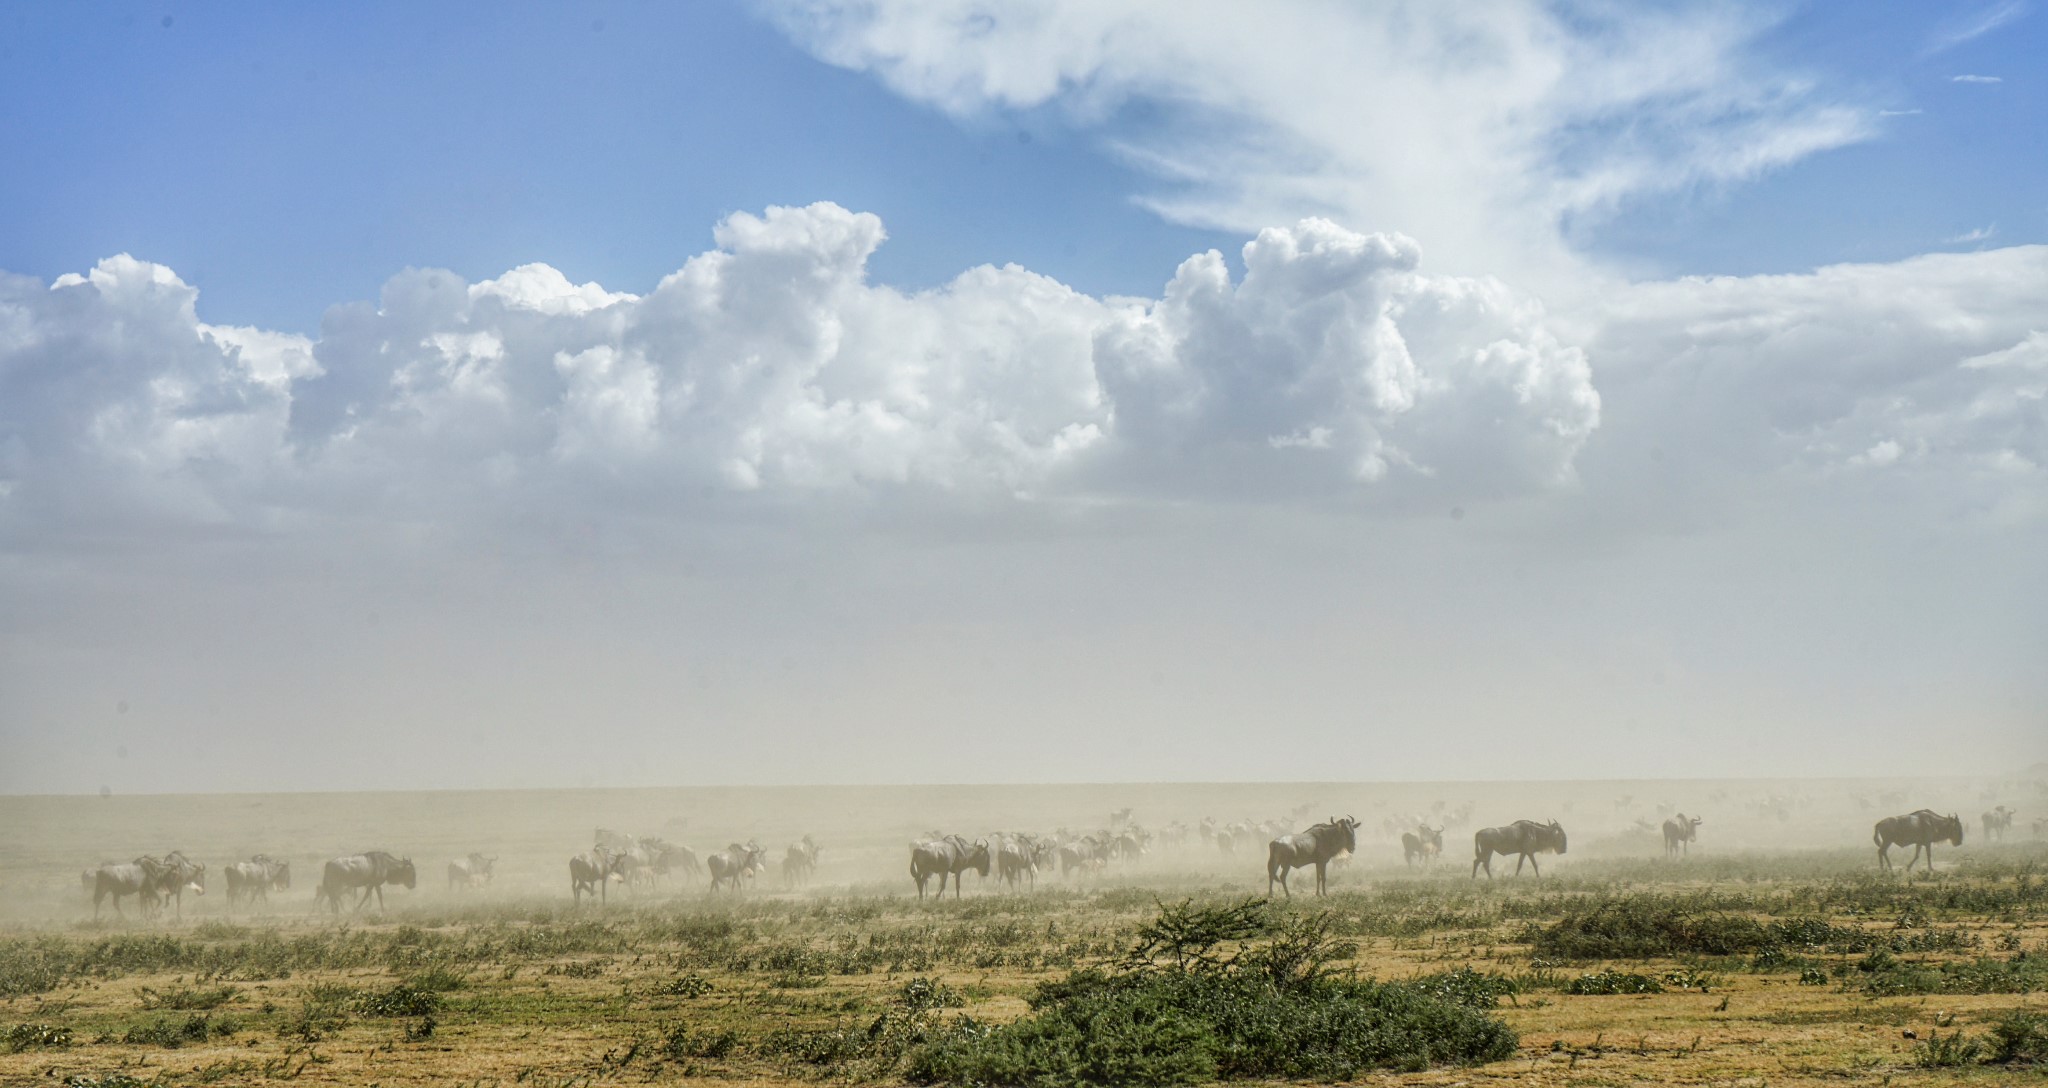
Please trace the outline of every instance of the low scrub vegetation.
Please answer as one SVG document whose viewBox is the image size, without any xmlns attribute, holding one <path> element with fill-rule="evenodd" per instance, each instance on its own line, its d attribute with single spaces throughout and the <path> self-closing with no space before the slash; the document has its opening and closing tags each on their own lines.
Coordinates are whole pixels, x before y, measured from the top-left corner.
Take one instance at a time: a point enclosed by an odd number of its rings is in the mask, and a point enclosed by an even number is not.
<svg viewBox="0 0 2048 1088">
<path fill-rule="evenodd" d="M 1496 1000 L 1493 987 L 1468 983 L 1385 984 L 1336 972 L 1331 965 L 1350 956 L 1351 946 L 1331 938 L 1326 915 L 1271 922 L 1262 903 L 1217 907 L 1171 906 L 1145 928 L 1128 955 L 1113 969 L 1085 969 L 1037 990 L 1030 1015 L 1000 1027 L 959 1021 L 911 1054 L 905 1072 L 914 1082 L 988 1085 L 1160 1085 L 1257 1078 L 1347 1079 L 1374 1069 L 1407 1070 L 1501 1060 L 1515 1052 L 1516 1036 L 1504 1023 L 1475 1006 Z"/>
<path fill-rule="evenodd" d="M 2048 960 L 2021 952 L 2008 959 L 1981 957 L 1962 960 L 1911 962 L 1898 958 L 1882 948 L 1857 963 L 1857 976 L 1851 983 L 1871 997 L 1936 994 L 2024 994 L 2048 991 Z"/>
</svg>

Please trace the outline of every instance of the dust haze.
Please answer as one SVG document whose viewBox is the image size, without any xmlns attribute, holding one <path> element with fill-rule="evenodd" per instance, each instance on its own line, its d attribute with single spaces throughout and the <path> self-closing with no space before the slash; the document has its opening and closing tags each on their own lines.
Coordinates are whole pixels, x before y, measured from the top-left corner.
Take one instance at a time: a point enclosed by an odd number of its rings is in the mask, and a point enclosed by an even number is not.
<svg viewBox="0 0 2048 1088">
<path fill-rule="evenodd" d="M 1206 887 L 1264 893 L 1267 840 L 1336 817 L 1358 820 L 1357 850 L 1332 880 L 1333 888 L 1367 888 L 1385 881 L 1470 879 L 1474 831 L 1518 819 L 1557 820 L 1571 834 L 1567 853 L 1537 859 L 1545 875 L 1604 879 L 1611 864 L 1664 858 L 1663 823 L 1681 813 L 1701 820 L 1685 857 L 1743 865 L 1774 858 L 1789 867 L 1877 864 L 1870 829 L 1879 817 L 1923 807 L 1963 816 L 1968 840 L 1962 849 L 1941 848 L 1945 864 L 2006 843 L 2048 842 L 2048 765 L 2009 778 L 1848 780 L 1663 780 L 1536 783 L 1007 785 L 470 791 L 3 798 L 0 807 L 8 833 L 0 845 L 5 917 L 16 924 L 61 926 L 93 914 L 78 874 L 104 861 L 178 852 L 207 867 L 206 896 L 185 899 L 177 910 L 198 919 L 230 916 L 221 870 L 256 854 L 291 863 L 295 884 L 239 911 L 286 924 L 318 922 L 328 912 L 314 901 L 323 862 L 376 848 L 415 861 L 418 888 L 390 891 L 392 909 L 568 898 L 567 860 L 591 847 L 599 831 L 684 846 L 701 860 L 738 842 L 761 845 L 769 863 L 749 884 L 751 894 L 903 897 L 913 892 L 905 867 L 909 845 L 944 833 L 985 840 L 1018 834 L 1065 842 L 1137 831 L 1141 852 L 1072 871 L 1048 861 L 1032 878 L 1049 888 Z M 711 894 L 704 875 L 681 870 L 610 891 L 628 905 L 656 906 L 696 902 Z M 820 847 L 817 869 L 799 884 L 778 872 L 787 847 L 806 835 Z M 446 865 L 475 853 L 496 859 L 488 886 L 450 886 Z M 1424 860 L 1405 856 L 1401 836 L 1420 827 L 1443 831 L 1442 854 Z M 968 896 L 1022 892 L 968 873 Z M 2011 827 L 1985 835 L 1982 817 L 2013 812 Z"/>
</svg>

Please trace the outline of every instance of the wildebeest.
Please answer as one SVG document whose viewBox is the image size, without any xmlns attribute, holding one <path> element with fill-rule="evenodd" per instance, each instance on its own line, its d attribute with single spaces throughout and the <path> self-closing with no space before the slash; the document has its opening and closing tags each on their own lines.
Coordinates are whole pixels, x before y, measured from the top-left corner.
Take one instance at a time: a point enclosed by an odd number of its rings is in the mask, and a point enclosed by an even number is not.
<svg viewBox="0 0 2048 1088">
<path fill-rule="evenodd" d="M 586 854 L 573 856 L 569 861 L 569 871 L 572 883 L 572 901 L 580 905 L 583 894 L 597 894 L 602 901 L 607 898 L 607 884 L 619 871 L 619 855 L 603 845 L 596 845 Z"/>
<path fill-rule="evenodd" d="M 182 899 L 187 890 L 197 896 L 204 896 L 205 865 L 190 861 L 181 852 L 173 850 L 162 859 L 163 870 L 158 881 L 158 891 L 160 895 L 175 902 L 177 917 L 182 918 Z"/>
<path fill-rule="evenodd" d="M 1062 877 L 1077 869 L 1083 872 L 1097 871 L 1106 866 L 1108 858 L 1108 845 L 1099 836 L 1089 835 L 1061 844 L 1057 852 Z"/>
<path fill-rule="evenodd" d="M 1020 835 L 1006 835 L 998 838 L 995 856 L 996 877 L 1014 891 L 1020 883 L 1027 883 L 1035 889 L 1036 863 L 1035 840 L 1028 836 Z"/>
<path fill-rule="evenodd" d="M 2001 803 L 1993 809 L 1984 813 L 1981 820 L 1986 840 L 2002 840 L 2011 827 L 2016 813 Z"/>
<path fill-rule="evenodd" d="M 338 913 L 343 892 L 360 892 L 351 910 L 359 911 L 375 894 L 381 911 L 385 908 L 381 888 L 387 884 L 397 884 L 411 890 L 416 887 L 417 876 L 414 864 L 410 858 L 399 858 L 380 850 L 334 858 L 325 863 L 321 884 L 316 891 L 316 904 L 324 899 L 329 903 L 331 912 Z"/>
<path fill-rule="evenodd" d="M 1313 864 L 1316 869 L 1316 893 L 1321 896 L 1325 892 L 1328 866 L 1332 858 L 1356 851 L 1355 831 L 1360 822 L 1350 817 L 1332 818 L 1298 833 L 1280 836 L 1269 843 L 1268 856 L 1269 896 L 1275 881 L 1291 899 L 1288 877 L 1292 869 Z"/>
<path fill-rule="evenodd" d="M 1912 845 L 1916 849 L 1904 869 L 1908 872 L 1925 851 L 1928 871 L 1932 866 L 1932 845 L 1943 840 L 1959 847 L 1964 842 L 1963 823 L 1955 814 L 1944 816 L 1927 809 L 1921 809 L 1912 813 L 1881 819 L 1874 827 L 1873 842 L 1878 848 L 1881 871 L 1893 869 L 1887 853 L 1892 845 Z"/>
<path fill-rule="evenodd" d="M 1422 823 L 1413 831 L 1403 833 L 1401 837 L 1405 863 L 1412 866 L 1419 861 L 1426 863 L 1434 860 L 1441 855 L 1443 827 L 1431 828 Z"/>
<path fill-rule="evenodd" d="M 938 895 L 942 898 L 948 876 L 952 879 L 957 900 L 961 894 L 961 881 L 966 870 L 974 868 L 984 879 L 988 876 L 992 861 L 990 847 L 986 840 L 969 841 L 956 834 L 911 845 L 910 874 L 917 884 L 920 899 L 924 898 L 928 879 L 934 875 L 939 877 Z"/>
<path fill-rule="evenodd" d="M 696 854 L 686 846 L 668 842 L 659 838 L 650 837 L 641 841 L 641 847 L 648 852 L 652 871 L 657 878 L 680 872 L 686 880 L 693 880 L 702 874 L 702 868 Z"/>
<path fill-rule="evenodd" d="M 494 877 L 494 864 L 498 857 L 472 852 L 465 858 L 449 861 L 447 868 L 448 887 L 451 891 L 481 887 L 491 882 Z"/>
<path fill-rule="evenodd" d="M 263 854 L 257 854 L 248 861 L 231 863 L 223 867 L 227 908 L 231 911 L 237 901 L 253 902 L 261 900 L 267 903 L 267 891 L 272 890 L 284 890 L 290 887 L 290 862 L 274 860 Z"/>
<path fill-rule="evenodd" d="M 1534 867 L 1537 877 L 1541 875 L 1535 856 L 1542 852 L 1566 853 L 1567 833 L 1555 819 L 1546 824 L 1528 820 L 1519 820 L 1509 825 L 1482 829 L 1475 833 L 1475 857 L 1472 874 L 1475 879 L 1483 865 L 1488 876 L 1492 878 L 1490 859 L 1495 853 L 1504 857 L 1512 854 L 1518 856 L 1516 875 L 1518 876 L 1525 861 Z"/>
<path fill-rule="evenodd" d="M 735 892 L 742 891 L 742 881 L 754 876 L 764 862 L 766 850 L 751 840 L 748 844 L 731 843 L 726 850 L 712 854 L 705 861 L 711 877 L 710 891 L 715 892 L 722 886 L 728 886 Z"/>
<path fill-rule="evenodd" d="M 807 882 L 816 869 L 819 848 L 810 834 L 805 834 L 801 840 L 788 846 L 782 864 L 783 877 L 786 886 L 795 887 Z"/>
<path fill-rule="evenodd" d="M 124 896 L 135 895 L 144 915 L 155 905 L 165 868 L 156 858 L 144 856 L 129 863 L 104 863 L 86 873 L 93 895 L 95 919 L 99 918 L 102 901 L 111 895 L 117 916 L 123 914 L 120 901 Z"/>
<path fill-rule="evenodd" d="M 1662 833 L 1667 857 L 1682 852 L 1689 856 L 1689 844 L 1697 839 L 1697 828 L 1703 821 L 1698 817 L 1688 817 L 1681 810 L 1673 818 L 1665 820 L 1662 825 Z"/>
</svg>

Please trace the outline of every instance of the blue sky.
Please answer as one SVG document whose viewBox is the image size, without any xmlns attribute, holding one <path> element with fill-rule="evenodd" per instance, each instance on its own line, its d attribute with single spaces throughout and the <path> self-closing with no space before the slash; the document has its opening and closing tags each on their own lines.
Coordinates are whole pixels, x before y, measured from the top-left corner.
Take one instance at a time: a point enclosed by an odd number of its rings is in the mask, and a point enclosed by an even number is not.
<svg viewBox="0 0 2048 1088">
<path fill-rule="evenodd" d="M 864 77 L 816 62 L 736 3 L 475 5 L 380 4 L 314 11 L 266 5 L 16 5 L 4 16 L 9 53 L 0 68 L 0 138 L 10 165 L 0 176 L 0 268 L 49 278 L 122 250 L 178 268 L 204 290 L 213 319 L 312 332 L 328 304 L 373 296 L 385 278 L 407 266 L 445 266 L 477 279 L 541 259 L 575 277 L 642 291 L 709 243 L 711 225 L 729 212 L 825 199 L 882 215 L 896 236 L 875 261 L 876 275 L 911 288 L 942 282 L 975 263 L 1023 263 L 1095 292 L 1152 292 L 1188 253 L 1234 241 L 1226 234 L 1171 226 L 1129 205 L 1139 179 L 1058 123 L 1019 117 L 963 126 L 896 98 Z"/>
<path fill-rule="evenodd" d="M 2032 0 L 1791 5 L 1297 0 L 699 0 L 673 4 L 16 4 L 0 13 L 0 790 L 364 788 L 704 782 L 1536 777 L 1971 772 L 2048 755 L 2048 111 L 2048 12 Z"/>
<path fill-rule="evenodd" d="M 1109 149 L 1149 108 L 1141 99 L 1102 120 L 1051 107 L 952 117 L 893 94 L 866 75 L 819 63 L 744 4 L 711 0 L 691 4 L 363 5 L 313 11 L 258 4 L 13 5 L 0 21 L 6 52 L 0 71 L 0 267 L 49 279 L 121 250 L 170 265 L 203 289 L 211 319 L 311 332 L 328 304 L 372 296 L 382 280 L 405 266 L 444 266 L 478 279 L 534 259 L 620 289 L 643 290 L 706 245 L 710 224 L 729 212 L 823 199 L 882 216 L 893 236 L 871 266 L 879 279 L 912 288 L 940 283 L 972 264 L 1016 262 L 1093 293 L 1153 293 L 1187 254 L 1215 246 L 1233 254 L 1243 232 L 1169 223 L 1132 203 L 1160 183 Z M 1967 7 L 1898 3 L 1788 6 L 1753 48 L 1816 82 L 1821 96 L 1887 112 L 1874 138 L 1815 154 L 1757 178 L 1642 194 L 1572 218 L 1569 235 L 1579 249 L 1641 274 L 1796 272 L 1839 260 L 1885 260 L 1977 242 L 1950 241 L 1988 227 L 1987 245 L 2043 241 L 2048 228 L 2048 84 L 2037 58 L 2048 53 L 2048 19 L 2026 8 L 1986 33 L 1949 46 L 1940 43 L 1998 4 Z M 1997 76 L 1999 84 L 1952 82 L 1958 74 Z"/>
</svg>

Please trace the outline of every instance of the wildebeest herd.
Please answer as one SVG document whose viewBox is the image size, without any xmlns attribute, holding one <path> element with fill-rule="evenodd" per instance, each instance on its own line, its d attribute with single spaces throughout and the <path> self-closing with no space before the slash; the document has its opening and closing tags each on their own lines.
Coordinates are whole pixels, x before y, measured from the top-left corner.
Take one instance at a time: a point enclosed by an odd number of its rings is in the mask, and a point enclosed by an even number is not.
<svg viewBox="0 0 2048 1088">
<path fill-rule="evenodd" d="M 1171 822 L 1155 830 L 1140 826 L 1124 808 L 1097 830 L 1078 832 L 1063 828 L 1049 834 L 1009 831 L 973 836 L 933 831 L 909 844 L 908 874 L 921 899 L 932 891 L 962 895 L 965 874 L 991 877 L 1010 890 L 1034 887 L 1041 874 L 1079 880 L 1139 862 L 1156 852 L 1203 846 L 1227 857 L 1242 856 L 1264 839 L 1267 888 L 1291 897 L 1290 874 L 1312 866 L 1317 894 L 1325 893 L 1331 869 L 1345 865 L 1357 853 L 1360 820 L 1335 815 L 1297 830 L 1308 809 L 1270 820 Z M 571 901 L 608 900 L 614 884 L 629 892 L 707 878 L 710 894 L 740 894 L 755 886 L 770 867 L 770 851 L 755 841 L 737 841 L 700 859 L 691 848 L 654 835 L 639 836 L 598 828 L 589 849 L 568 859 Z M 181 916 L 185 895 L 205 895 L 207 868 L 177 851 L 86 868 L 81 877 L 97 918 L 107 901 L 121 915 L 123 899 L 134 897 L 144 918 L 171 906 Z M 374 849 L 325 861 L 314 895 L 315 908 L 358 911 L 374 899 L 381 910 L 386 886 L 417 887 L 417 870 L 411 858 Z M 1559 820 L 1522 820 L 1474 831 L 1471 876 L 1493 876 L 1493 857 L 1515 857 L 1518 877 L 1526 864 L 1540 878 L 1539 855 L 1567 853 L 1567 832 Z M 1922 809 L 1876 821 L 1872 836 L 1881 870 L 1894 869 L 1890 848 L 1913 846 L 1905 871 L 1923 862 L 1931 871 L 1936 844 L 1962 845 L 1965 822 L 1957 815 Z M 261 854 L 223 865 L 227 910 L 268 904 L 270 893 L 292 887 L 290 862 Z M 1446 811 L 1440 804 L 1434 827 L 1428 816 L 1401 817 L 1381 830 L 1398 835 L 1406 865 L 1429 866 L 1441 857 L 1446 829 L 1470 821 L 1471 805 Z M 806 886 L 817 873 L 822 848 L 808 833 L 780 852 L 780 881 L 785 890 Z M 493 883 L 497 856 L 474 853 L 447 862 L 447 885 L 451 894 L 481 890 Z M 1663 805 L 1662 839 L 1666 858 L 1687 857 L 1705 820 Z M 2016 813 L 2002 803 L 1980 818 L 1987 841 L 2008 835 Z M 2039 836 L 2048 826 L 2037 820 L 2032 827 Z"/>
</svg>

